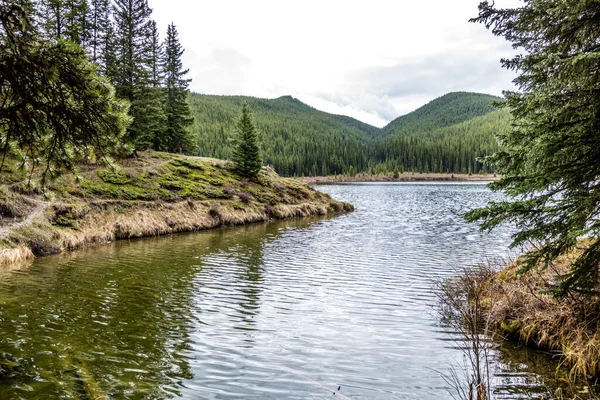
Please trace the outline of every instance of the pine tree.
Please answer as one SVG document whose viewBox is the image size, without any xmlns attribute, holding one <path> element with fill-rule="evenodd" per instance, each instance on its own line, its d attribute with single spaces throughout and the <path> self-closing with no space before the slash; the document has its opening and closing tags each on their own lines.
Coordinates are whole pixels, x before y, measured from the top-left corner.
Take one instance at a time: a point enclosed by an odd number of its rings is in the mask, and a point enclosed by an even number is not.
<svg viewBox="0 0 600 400">
<path fill-rule="evenodd" d="M 100 54 L 99 63 L 101 67 L 100 69 L 103 75 L 107 77 L 114 84 L 117 80 L 119 70 L 118 68 L 117 47 L 114 24 L 107 18 L 106 36 L 102 37 L 99 45 L 100 49 Z M 108 10 L 106 14 L 110 14 Z"/>
<path fill-rule="evenodd" d="M 89 11 L 88 5 L 86 0 L 63 0 L 64 14 L 64 37 L 72 42 L 85 47 L 88 40 L 89 28 L 87 18 Z"/>
<path fill-rule="evenodd" d="M 178 33 L 173 23 L 168 27 L 165 45 L 165 61 L 164 65 L 165 75 L 165 81 L 167 97 L 165 106 L 167 121 L 166 140 L 168 144 L 168 151 L 191 153 L 195 151 L 196 145 L 193 134 L 190 132 L 189 128 L 193 122 L 188 102 L 188 86 L 191 80 L 184 77 L 189 71 L 183 69 L 181 58 L 184 52 L 178 38 Z"/>
<path fill-rule="evenodd" d="M 163 66 L 165 57 L 162 43 L 161 43 L 157 26 L 155 21 L 151 21 L 149 27 L 149 82 L 147 102 L 145 110 L 153 118 L 149 120 L 146 132 L 145 130 L 137 140 L 138 146 L 142 148 L 151 148 L 157 151 L 170 151 L 169 145 L 166 139 L 167 135 L 167 117 L 165 113 L 166 93 L 165 89 L 162 87 L 164 82 L 164 75 Z"/>
<path fill-rule="evenodd" d="M 87 36 L 86 46 L 93 61 L 101 64 L 102 59 L 102 51 L 105 46 L 104 44 L 107 39 L 108 32 L 110 24 L 110 0 L 90 0 L 89 5 L 87 19 L 88 23 L 87 30 L 88 31 Z"/>
<path fill-rule="evenodd" d="M 86 35 L 89 29 L 87 21 L 88 7 L 86 0 L 41 0 L 41 14 L 45 17 L 44 30 L 48 38 L 55 40 L 69 40 L 80 45 L 85 45 L 86 39 Z"/>
<path fill-rule="evenodd" d="M 232 153 L 232 161 L 234 162 L 235 170 L 241 175 L 251 178 L 256 178 L 261 170 L 262 166 L 262 158 L 259 146 L 257 129 L 250 110 L 248 104 L 244 102 L 241 115 L 235 127 L 234 146 Z"/>
<path fill-rule="evenodd" d="M 149 26 L 150 40 L 150 57 L 149 61 L 150 65 L 150 85 L 153 87 L 158 88 L 162 86 L 164 79 L 164 70 L 163 65 L 165 57 L 164 51 L 164 47 L 160 40 L 158 29 L 155 21 L 151 21 Z"/>
<path fill-rule="evenodd" d="M 558 296 L 572 291 L 597 291 L 600 260 L 600 161 L 600 110 L 599 106 L 600 88 L 598 31 L 600 33 L 600 2 L 527 1 L 517 9 L 497 9 L 486 1 L 479 5 L 479 17 L 473 21 L 484 23 L 495 34 L 507 38 L 515 48 L 524 49 L 525 54 L 503 61 L 504 67 L 520 72 L 515 81 L 519 91 L 505 92 L 507 103 L 515 120 L 511 131 L 499 137 L 505 148 L 487 160 L 503 177 L 490 187 L 505 193 L 510 200 L 494 203 L 466 214 L 467 220 L 481 220 L 482 228 L 489 229 L 508 221 L 516 224 L 518 231 L 513 237 L 513 246 L 525 244 L 533 248 L 523 257 L 522 273 L 538 267 L 547 268 L 560 256 L 568 253 L 581 245 L 580 240 L 585 237 L 588 243 L 576 252 L 569 272 L 561 277 L 555 291 Z"/>
<path fill-rule="evenodd" d="M 147 0 L 116 0 L 114 12 L 115 28 L 115 46 L 117 62 L 113 79 L 118 96 L 130 101 L 130 111 L 133 121 L 129 127 L 127 133 L 128 140 L 139 148 L 144 149 L 152 146 L 152 134 L 155 130 L 158 119 L 162 118 L 155 112 L 160 111 L 156 106 L 160 101 L 156 96 L 156 92 L 151 89 L 151 69 L 150 22 L 151 10 L 148 6 Z"/>
<path fill-rule="evenodd" d="M 64 0 L 42 0 L 41 5 L 41 12 L 44 17 L 45 22 L 44 22 L 43 26 L 46 36 L 51 39 L 56 40 L 63 39 L 65 34 L 65 16 L 66 10 Z"/>
</svg>

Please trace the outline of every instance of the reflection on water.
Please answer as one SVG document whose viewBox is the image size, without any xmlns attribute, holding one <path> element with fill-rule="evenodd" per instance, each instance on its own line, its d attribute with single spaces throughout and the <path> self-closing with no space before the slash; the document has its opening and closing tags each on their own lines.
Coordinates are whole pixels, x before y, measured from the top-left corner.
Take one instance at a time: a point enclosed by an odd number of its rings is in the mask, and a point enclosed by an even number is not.
<svg viewBox="0 0 600 400">
<path fill-rule="evenodd" d="M 119 243 L 37 260 L 28 268 L 0 273 L 0 399 L 86 398 L 104 396 L 115 398 L 239 398 L 306 399 L 331 397 L 339 386 L 338 397 L 356 399 L 450 399 L 447 385 L 439 374 L 463 354 L 452 341 L 453 333 L 439 323 L 433 309 L 432 280 L 452 275 L 455 269 L 504 254 L 511 234 L 507 229 L 488 236 L 462 221 L 461 212 L 486 203 L 493 195 L 481 184 L 462 184 L 363 184 L 319 186 L 334 197 L 356 204 L 357 212 L 332 219 L 283 222 Z M 536 375 L 537 364 L 554 367 L 545 356 L 542 361 L 515 360 L 513 355 L 525 353 L 513 350 L 499 353 L 500 362 L 495 380 L 498 394 L 512 398 L 555 381 Z"/>
</svg>

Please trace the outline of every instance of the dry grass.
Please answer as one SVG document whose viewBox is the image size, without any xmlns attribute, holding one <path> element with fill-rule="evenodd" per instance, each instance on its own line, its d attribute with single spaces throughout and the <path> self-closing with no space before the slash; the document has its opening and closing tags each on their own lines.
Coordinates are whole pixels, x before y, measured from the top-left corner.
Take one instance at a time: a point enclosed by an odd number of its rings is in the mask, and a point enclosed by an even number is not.
<svg viewBox="0 0 600 400">
<path fill-rule="evenodd" d="M 34 258 L 34 255 L 30 248 L 23 244 L 17 246 L 19 247 L 0 249 L 0 265 L 9 265 L 21 263 L 30 260 Z"/>
<path fill-rule="evenodd" d="M 560 355 L 564 364 L 570 367 L 572 377 L 590 378 L 600 376 L 600 299 L 599 295 L 587 296 L 573 293 L 562 299 L 555 298 L 548 292 L 557 281 L 558 276 L 568 271 L 573 255 L 560 258 L 550 269 L 533 271 L 525 275 L 518 275 L 518 262 L 511 263 L 503 270 L 483 280 L 480 285 L 485 288 L 486 303 L 489 313 L 490 323 L 506 337 L 530 345 L 555 352 Z"/>
<path fill-rule="evenodd" d="M 124 239 L 146 237 L 267 221 L 271 219 L 281 219 L 325 215 L 350 211 L 354 208 L 349 204 L 338 202 L 300 182 L 280 177 L 269 167 L 264 168 L 257 180 L 247 180 L 234 174 L 226 161 L 149 152 L 136 159 L 120 160 L 116 169 L 102 169 L 97 166 L 85 165 L 78 178 L 67 176 L 53 183 L 54 200 L 44 204 L 46 212 L 38 218 L 4 227 L 6 254 L 3 258 L 7 264 L 17 260 L 17 254 L 28 258 Z M 25 194 L 19 194 L 19 201 L 10 186 L 2 186 L 0 199 L 11 199 L 11 205 L 31 207 Z"/>
<path fill-rule="evenodd" d="M 128 239 L 202 230 L 225 226 L 232 226 L 267 221 L 271 219 L 282 219 L 323 215 L 339 212 L 337 207 L 320 204 L 307 203 L 292 205 L 284 205 L 238 208 L 233 201 L 187 201 L 163 204 L 150 203 L 140 204 L 121 212 L 114 204 L 111 211 L 97 205 L 95 210 L 86 212 L 82 219 L 76 220 L 73 227 L 56 227 L 47 222 L 38 222 L 12 232 L 11 239 L 24 243 L 38 255 L 44 255 L 122 239 Z"/>
<path fill-rule="evenodd" d="M 456 345 L 463 350 L 464 358 L 464 365 L 453 365 L 446 374 L 441 375 L 451 388 L 450 393 L 453 398 L 463 400 L 492 400 L 492 375 L 490 369 L 490 355 L 493 345 L 494 331 L 490 329 L 489 309 L 485 308 L 486 297 L 486 289 L 484 283 L 490 279 L 494 272 L 488 265 L 463 270 L 461 274 L 452 279 L 440 283 L 437 292 L 440 307 L 439 311 L 442 319 L 457 334 Z"/>
</svg>

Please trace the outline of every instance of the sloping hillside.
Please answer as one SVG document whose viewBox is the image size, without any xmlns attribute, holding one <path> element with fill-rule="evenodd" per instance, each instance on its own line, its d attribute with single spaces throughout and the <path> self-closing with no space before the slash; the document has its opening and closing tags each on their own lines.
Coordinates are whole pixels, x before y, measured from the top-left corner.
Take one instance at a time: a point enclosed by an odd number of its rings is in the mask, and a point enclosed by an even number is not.
<svg viewBox="0 0 600 400">
<path fill-rule="evenodd" d="M 229 138 L 240 111 L 243 100 L 247 101 L 255 116 L 260 131 L 266 164 L 272 165 L 278 173 L 287 176 L 305 174 L 342 173 L 350 164 L 362 169 L 367 167 L 368 155 L 368 145 L 371 137 L 378 129 L 349 117 L 329 114 L 315 109 L 289 96 L 269 100 L 239 96 L 218 96 L 191 94 L 190 99 L 192 112 L 195 118 L 194 129 L 199 137 L 199 155 L 227 159 L 230 155 L 230 145 Z"/>
<path fill-rule="evenodd" d="M 230 137 L 243 101 L 247 101 L 253 111 L 262 136 L 261 140 L 266 163 L 273 166 L 278 173 L 285 176 L 352 174 L 356 172 L 385 173 L 396 171 L 467 173 L 488 172 L 476 159 L 483 156 L 498 150 L 493 132 L 502 131 L 509 126 L 508 112 L 495 111 L 493 103 L 501 98 L 485 94 L 458 92 L 447 94 L 404 116 L 398 118 L 382 129 L 371 126 L 350 117 L 330 114 L 315 109 L 289 96 L 272 99 L 263 99 L 240 96 L 217 96 L 193 94 L 189 98 L 195 119 L 194 130 L 199 136 L 199 155 L 227 159 L 230 155 Z"/>
<path fill-rule="evenodd" d="M 498 109 L 484 115 L 469 119 L 459 123 L 430 130 L 423 130 L 412 133 L 398 134 L 382 137 L 376 140 L 373 146 L 373 155 L 375 159 L 379 159 L 387 170 L 397 169 L 401 171 L 411 170 L 415 171 L 443 173 L 460 173 L 464 174 L 493 172 L 484 166 L 478 160 L 499 150 L 499 145 L 496 139 L 496 135 L 505 132 L 510 126 L 510 114 L 507 109 Z"/>
<path fill-rule="evenodd" d="M 439 97 L 410 113 L 399 117 L 392 121 L 379 132 L 379 136 L 402 135 L 419 135 L 423 132 L 437 129 L 460 123 L 489 113 L 495 109 L 493 103 L 501 100 L 501 98 L 486 94 L 463 92 L 453 92 Z"/>
</svg>

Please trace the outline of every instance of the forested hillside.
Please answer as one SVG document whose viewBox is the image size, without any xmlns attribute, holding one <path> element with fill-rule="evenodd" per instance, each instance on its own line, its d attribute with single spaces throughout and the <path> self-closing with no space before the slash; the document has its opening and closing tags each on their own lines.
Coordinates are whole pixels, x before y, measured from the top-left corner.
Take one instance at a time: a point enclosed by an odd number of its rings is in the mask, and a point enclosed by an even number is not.
<svg viewBox="0 0 600 400">
<path fill-rule="evenodd" d="M 499 148 L 495 135 L 505 131 L 510 127 L 510 115 L 507 109 L 498 109 L 481 116 L 470 119 L 459 123 L 430 130 L 414 131 L 410 134 L 404 135 L 398 134 L 377 139 L 373 144 L 372 159 L 381 160 L 382 165 L 378 166 L 375 170 L 388 171 L 396 169 L 400 171 L 410 170 L 415 171 L 455 173 L 487 173 L 492 172 L 477 159 L 496 152 Z"/>
<path fill-rule="evenodd" d="M 392 121 L 380 131 L 379 136 L 420 134 L 425 131 L 429 131 L 459 123 L 484 115 L 494 110 L 493 103 L 502 99 L 487 94 L 463 92 L 452 92 L 435 99 L 411 113 L 401 116 Z"/>
<path fill-rule="evenodd" d="M 470 173 L 489 172 L 476 158 L 490 154 L 498 149 L 494 134 L 506 130 L 509 125 L 509 113 L 504 110 L 495 110 L 492 103 L 500 98 L 484 94 L 459 92 L 447 94 L 404 116 L 400 117 L 381 129 L 368 125 L 349 117 L 329 114 L 315 109 L 289 96 L 269 100 L 242 96 L 219 96 L 191 94 L 190 99 L 191 110 L 195 120 L 192 130 L 199 139 L 199 155 L 229 159 L 231 149 L 229 141 L 233 123 L 238 115 L 243 101 L 247 101 L 254 114 L 260 131 L 265 162 L 273 166 L 280 174 L 289 176 L 343 174 L 353 174 L 357 172 L 388 173 L 395 171 Z"/>
<path fill-rule="evenodd" d="M 199 138 L 199 155 L 228 159 L 231 154 L 231 131 L 240 111 L 243 101 L 247 101 L 255 117 L 260 132 L 265 162 L 273 166 L 278 173 L 288 176 L 331 174 L 347 172 L 352 165 L 354 170 L 365 170 L 368 166 L 371 137 L 378 129 L 349 117 L 333 115 L 317 110 L 289 96 L 270 100 L 239 96 L 216 96 L 193 94 L 190 97 L 191 110 L 195 121 L 191 129 Z"/>
</svg>

